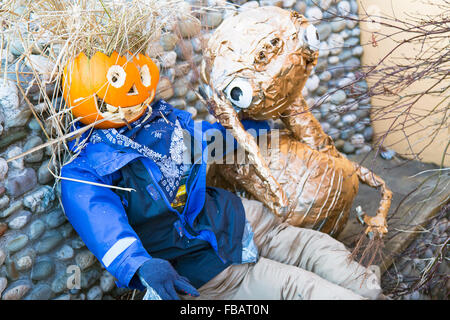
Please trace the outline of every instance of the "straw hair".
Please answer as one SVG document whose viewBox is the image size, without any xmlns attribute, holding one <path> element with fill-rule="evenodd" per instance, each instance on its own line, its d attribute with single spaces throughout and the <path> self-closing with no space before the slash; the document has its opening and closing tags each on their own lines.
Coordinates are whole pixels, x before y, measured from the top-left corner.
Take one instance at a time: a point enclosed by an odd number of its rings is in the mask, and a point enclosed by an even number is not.
<svg viewBox="0 0 450 320">
<path fill-rule="evenodd" d="M 6 47 L 6 52 L 11 51 L 13 45 L 23 47 L 23 53 L 16 62 L 16 67 L 14 72 L 6 64 L 0 71 L 0 81 L 6 81 L 7 73 L 16 73 L 17 85 L 22 97 L 41 127 L 47 140 L 44 144 L 27 152 L 29 153 L 45 147 L 52 148 L 52 156 L 49 165 L 50 172 L 59 179 L 58 169 L 65 163 L 72 161 L 75 156 L 67 147 L 67 140 L 80 138 L 82 133 L 93 129 L 93 125 L 76 132 L 69 133 L 70 126 L 79 119 L 74 119 L 68 107 L 60 97 L 62 92 L 60 87 L 64 66 L 81 52 L 90 57 L 98 51 L 109 55 L 116 50 L 121 56 L 129 52 L 136 54 L 141 53 L 145 54 L 151 49 L 152 43 L 159 40 L 161 33 L 174 30 L 178 21 L 189 18 L 194 19 L 190 14 L 189 5 L 181 0 L 35 0 L 4 0 L 0 7 L 0 44 Z M 41 108 L 37 108 L 28 98 L 33 86 L 24 87 L 23 83 L 19 81 L 21 63 L 27 65 L 32 71 L 34 88 L 38 90 Z M 36 59 L 37 55 L 45 57 L 46 64 L 42 66 L 42 60 Z M 11 159 L 7 159 L 8 162 L 25 155 L 25 153 Z M 78 141 L 80 147 L 87 141 Z"/>
</svg>

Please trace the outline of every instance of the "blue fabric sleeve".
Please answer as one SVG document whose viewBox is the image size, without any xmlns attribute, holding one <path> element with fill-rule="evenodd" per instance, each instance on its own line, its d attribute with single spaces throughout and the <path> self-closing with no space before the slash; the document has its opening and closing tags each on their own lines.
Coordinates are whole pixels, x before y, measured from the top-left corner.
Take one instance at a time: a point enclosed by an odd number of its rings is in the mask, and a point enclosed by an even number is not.
<svg viewBox="0 0 450 320">
<path fill-rule="evenodd" d="M 80 182 L 76 182 L 62 179 L 61 184 L 61 196 L 63 208 L 68 219 L 88 248 L 113 276 L 117 279 L 116 284 L 120 287 L 129 287 L 130 281 L 140 266 L 151 258 L 135 232 L 129 224 L 125 210 L 119 197 L 109 188 Z M 62 168 L 62 177 L 91 182 L 112 185 L 111 177 L 99 177 L 89 165 L 85 157 L 79 155 L 76 159 Z"/>
</svg>

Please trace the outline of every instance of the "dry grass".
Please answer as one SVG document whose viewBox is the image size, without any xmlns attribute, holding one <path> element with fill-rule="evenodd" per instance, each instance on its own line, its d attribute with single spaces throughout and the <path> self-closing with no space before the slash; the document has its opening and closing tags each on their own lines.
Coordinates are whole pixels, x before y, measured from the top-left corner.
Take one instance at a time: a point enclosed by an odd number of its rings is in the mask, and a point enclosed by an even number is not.
<svg viewBox="0 0 450 320">
<path fill-rule="evenodd" d="M 98 51 L 109 55 L 113 50 L 123 54 L 127 52 L 145 53 L 154 41 L 159 39 L 161 32 L 172 30 L 179 19 L 185 19 L 189 14 L 185 2 L 181 0 L 135 0 L 131 1 L 121 0 L 72 0 L 68 1 L 56 0 L 5 0 L 0 6 L 0 42 L 2 46 L 6 43 L 6 52 L 10 51 L 12 45 L 23 47 L 23 53 L 16 62 L 16 79 L 21 95 L 41 127 L 47 140 L 44 144 L 28 151 L 30 153 L 44 147 L 51 147 L 53 152 L 49 168 L 56 179 L 60 177 L 58 172 L 61 165 L 73 159 L 74 155 L 69 152 L 66 141 L 77 137 L 94 126 L 86 126 L 81 131 L 69 132 L 70 126 L 76 121 L 62 99 L 57 99 L 61 95 L 60 84 L 64 66 L 82 51 L 89 57 Z M 32 71 L 32 85 L 25 87 L 19 80 L 21 73 L 19 66 L 23 61 Z M 38 109 L 29 99 L 30 90 L 39 90 L 39 103 L 45 107 Z M 36 54 L 46 57 L 48 63 L 43 67 L 41 62 L 35 60 Z M 6 73 L 11 72 L 7 65 L 0 72 L 0 77 L 6 78 Z M 24 156 L 25 153 L 7 161 Z"/>
</svg>

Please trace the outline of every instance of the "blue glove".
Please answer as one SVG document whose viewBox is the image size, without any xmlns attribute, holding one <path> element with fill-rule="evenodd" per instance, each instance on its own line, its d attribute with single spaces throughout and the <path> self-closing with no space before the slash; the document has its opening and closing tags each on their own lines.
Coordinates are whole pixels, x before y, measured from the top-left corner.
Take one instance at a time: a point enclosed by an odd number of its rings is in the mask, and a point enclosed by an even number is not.
<svg viewBox="0 0 450 320">
<path fill-rule="evenodd" d="M 152 258 L 146 262 L 138 269 L 137 273 L 144 286 L 149 287 L 156 291 L 162 300 L 179 300 L 177 293 L 186 294 L 193 296 L 199 296 L 198 291 L 190 284 L 188 279 L 179 275 L 169 262 L 165 260 L 156 258 Z"/>
</svg>

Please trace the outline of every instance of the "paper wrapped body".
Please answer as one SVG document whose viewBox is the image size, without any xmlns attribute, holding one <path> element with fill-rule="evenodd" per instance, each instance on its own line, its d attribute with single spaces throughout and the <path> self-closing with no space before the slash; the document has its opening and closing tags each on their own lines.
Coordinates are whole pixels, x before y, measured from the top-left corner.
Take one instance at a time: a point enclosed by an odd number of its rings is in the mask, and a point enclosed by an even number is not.
<svg viewBox="0 0 450 320">
<path fill-rule="evenodd" d="M 238 185 L 255 198 L 263 202 L 273 213 L 286 219 L 293 225 L 310 227 L 335 235 L 343 228 L 358 189 L 358 179 L 372 187 L 381 188 L 382 199 L 375 217 L 361 215 L 360 220 L 367 224 L 366 233 L 375 231 L 381 234 L 387 233 L 386 218 L 390 205 L 391 193 L 383 181 L 369 170 L 351 162 L 338 152 L 332 140 L 323 130 L 319 122 L 313 116 L 302 94 L 303 87 L 317 62 L 320 44 L 316 28 L 297 12 L 285 10 L 275 7 L 261 7 L 248 10 L 226 19 L 211 37 L 205 50 L 201 73 L 204 84 L 204 95 L 209 110 L 224 127 L 230 131 L 239 144 L 248 154 L 248 166 L 225 165 L 218 170 L 214 180 L 218 182 L 217 176 L 229 181 L 230 190 L 234 190 L 233 185 Z M 272 146 L 266 156 L 262 154 L 255 140 L 244 128 L 241 122 L 243 118 L 262 120 L 279 118 L 290 134 L 281 136 L 279 146 Z M 273 156 L 279 152 L 280 157 Z"/>
<path fill-rule="evenodd" d="M 336 157 L 313 149 L 294 138 L 288 130 L 281 130 L 268 135 L 259 137 L 259 141 L 265 141 L 267 145 L 267 152 L 261 152 L 274 177 L 281 185 L 289 201 L 289 211 L 283 219 L 292 225 L 314 229 L 336 236 L 342 231 L 347 221 L 352 204 L 358 192 L 359 180 L 373 187 L 382 187 L 382 199 L 380 208 L 389 207 L 391 193 L 381 179 L 366 169 L 342 156 Z M 257 199 L 270 208 L 272 204 L 266 187 L 261 179 L 257 176 L 253 164 L 214 164 L 208 172 L 208 183 L 217 186 L 234 191 L 244 191 L 246 197 Z M 241 150 L 235 152 L 235 159 L 239 158 L 238 154 Z"/>
</svg>

